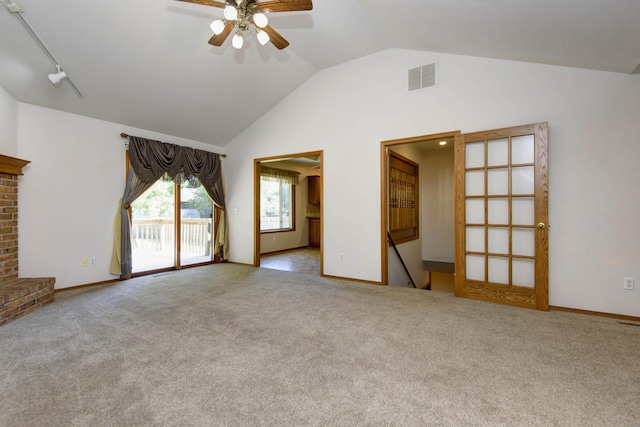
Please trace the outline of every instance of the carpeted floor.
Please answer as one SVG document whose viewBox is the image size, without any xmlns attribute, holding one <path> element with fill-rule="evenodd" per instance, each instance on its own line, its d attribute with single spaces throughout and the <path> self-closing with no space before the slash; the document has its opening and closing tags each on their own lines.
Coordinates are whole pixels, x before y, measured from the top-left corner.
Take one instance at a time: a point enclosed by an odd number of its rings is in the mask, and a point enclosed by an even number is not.
<svg viewBox="0 0 640 427">
<path fill-rule="evenodd" d="M 0 426 L 212 426 L 216 425 L 315 426 L 373 425 L 632 426 L 640 426 L 640 327 L 623 325 L 612 319 L 559 312 L 538 312 L 455 298 L 451 294 L 408 288 L 384 287 L 332 280 L 311 275 L 228 264 L 221 264 L 138 278 L 106 286 L 57 293 L 56 302 L 0 328 Z"/>
</svg>

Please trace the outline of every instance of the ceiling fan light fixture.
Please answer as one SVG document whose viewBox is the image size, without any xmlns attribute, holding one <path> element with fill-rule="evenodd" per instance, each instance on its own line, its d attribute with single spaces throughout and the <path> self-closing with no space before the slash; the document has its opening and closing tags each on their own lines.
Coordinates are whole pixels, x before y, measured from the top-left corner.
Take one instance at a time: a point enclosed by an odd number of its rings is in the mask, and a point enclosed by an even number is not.
<svg viewBox="0 0 640 427">
<path fill-rule="evenodd" d="M 223 20 L 219 19 L 214 21 L 213 21 L 211 25 L 211 29 L 215 35 L 218 35 L 222 33 L 225 27 L 225 24 Z"/>
<path fill-rule="evenodd" d="M 244 41 L 242 36 L 241 33 L 236 33 L 233 37 L 232 42 L 232 46 L 237 49 L 241 49 L 243 47 L 243 43 Z"/>
<path fill-rule="evenodd" d="M 270 37 L 266 32 L 262 30 L 258 30 L 257 33 L 257 38 L 260 44 L 263 45 L 264 45 L 270 41 Z"/>
<path fill-rule="evenodd" d="M 262 13 L 258 12 L 253 14 L 253 21 L 256 26 L 260 28 L 263 28 L 268 25 L 268 19 L 266 15 Z"/>
<path fill-rule="evenodd" d="M 228 20 L 234 21 L 237 19 L 238 15 L 238 10 L 234 7 L 230 5 L 227 5 L 224 9 L 224 13 L 223 11 L 224 17 Z"/>
</svg>

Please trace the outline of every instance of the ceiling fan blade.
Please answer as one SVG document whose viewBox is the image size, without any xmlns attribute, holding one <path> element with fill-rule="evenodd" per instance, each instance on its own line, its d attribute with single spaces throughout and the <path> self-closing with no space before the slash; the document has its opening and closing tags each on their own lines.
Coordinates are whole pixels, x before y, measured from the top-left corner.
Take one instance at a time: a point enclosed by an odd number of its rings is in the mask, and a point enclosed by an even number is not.
<svg viewBox="0 0 640 427">
<path fill-rule="evenodd" d="M 272 44 L 280 50 L 286 48 L 290 43 L 285 39 L 277 32 L 271 27 L 267 25 L 263 29 L 269 36 Z"/>
<path fill-rule="evenodd" d="M 295 11 L 312 10 L 313 6 L 312 4 L 312 0 L 272 0 L 268 1 L 256 3 L 257 8 L 262 12 L 280 12 Z"/>
<path fill-rule="evenodd" d="M 227 38 L 233 29 L 236 23 L 232 22 L 228 22 L 225 26 L 223 30 L 220 34 L 216 35 L 215 35 L 207 42 L 210 44 L 216 46 L 221 46 Z"/>
<path fill-rule="evenodd" d="M 224 8 L 226 6 L 224 2 L 221 2 L 213 0 L 178 0 L 176 1 L 180 1 L 209 6 L 220 8 Z"/>
</svg>

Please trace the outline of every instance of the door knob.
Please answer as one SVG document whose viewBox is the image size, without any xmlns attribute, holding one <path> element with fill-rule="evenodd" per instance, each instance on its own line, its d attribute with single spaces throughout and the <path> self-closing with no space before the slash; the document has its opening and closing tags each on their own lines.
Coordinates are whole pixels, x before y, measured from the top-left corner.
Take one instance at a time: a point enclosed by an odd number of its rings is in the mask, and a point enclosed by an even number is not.
<svg viewBox="0 0 640 427">
<path fill-rule="evenodd" d="M 546 228 L 546 224 L 541 222 L 537 224 L 537 228 L 540 229 L 544 229 Z"/>
</svg>

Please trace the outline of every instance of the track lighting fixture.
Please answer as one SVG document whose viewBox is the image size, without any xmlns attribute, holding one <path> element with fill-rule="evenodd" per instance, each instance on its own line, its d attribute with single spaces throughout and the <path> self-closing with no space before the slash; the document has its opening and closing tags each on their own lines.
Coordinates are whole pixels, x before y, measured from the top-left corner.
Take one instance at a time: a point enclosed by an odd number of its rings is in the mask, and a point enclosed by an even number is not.
<svg viewBox="0 0 640 427">
<path fill-rule="evenodd" d="M 66 79 L 68 83 L 76 93 L 78 97 L 83 98 L 82 94 L 64 71 L 62 71 L 59 64 L 45 44 L 27 21 L 23 15 L 24 9 L 13 0 L 0 0 L 0 3 L 6 7 L 9 12 L 16 16 L 38 45 L 57 68 L 57 72 L 55 73 L 48 74 L 48 77 L 52 84 L 57 85 L 64 79 Z"/>
<path fill-rule="evenodd" d="M 65 72 L 61 70 L 61 69 L 60 65 L 56 64 L 57 69 L 57 73 L 52 73 L 48 74 L 48 77 L 52 84 L 55 85 L 59 84 L 63 79 L 67 78 L 67 76 Z"/>
</svg>

